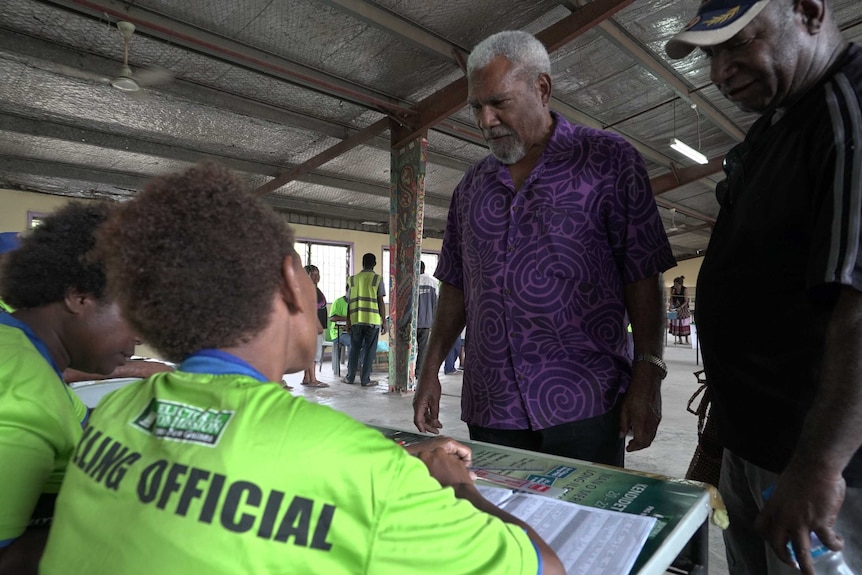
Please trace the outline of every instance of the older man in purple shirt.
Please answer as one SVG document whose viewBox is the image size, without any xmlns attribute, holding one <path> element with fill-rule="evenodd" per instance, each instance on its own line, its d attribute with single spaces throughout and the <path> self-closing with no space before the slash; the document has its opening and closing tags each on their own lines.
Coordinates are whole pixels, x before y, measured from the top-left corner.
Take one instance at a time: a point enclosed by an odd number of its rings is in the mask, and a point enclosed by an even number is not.
<svg viewBox="0 0 862 575">
<path fill-rule="evenodd" d="M 523 32 L 501 32 L 477 45 L 468 61 L 469 101 L 492 154 L 468 170 L 453 195 L 442 252 L 435 276 L 442 282 L 431 339 L 414 404 L 416 428 L 437 434 L 440 395 L 439 366 L 466 321 L 470 349 L 462 389 L 462 419 L 468 424 L 471 439 L 622 466 L 625 435 L 632 430 L 629 452 L 651 444 L 661 417 L 660 382 L 667 370 L 661 358 L 664 320 L 659 274 L 675 264 L 652 194 L 644 163 L 634 148 L 618 135 L 573 125 L 548 109 L 551 91 L 550 64 L 546 49 L 532 36 Z M 626 325 L 631 321 L 635 345 L 634 364 L 627 353 Z"/>
</svg>

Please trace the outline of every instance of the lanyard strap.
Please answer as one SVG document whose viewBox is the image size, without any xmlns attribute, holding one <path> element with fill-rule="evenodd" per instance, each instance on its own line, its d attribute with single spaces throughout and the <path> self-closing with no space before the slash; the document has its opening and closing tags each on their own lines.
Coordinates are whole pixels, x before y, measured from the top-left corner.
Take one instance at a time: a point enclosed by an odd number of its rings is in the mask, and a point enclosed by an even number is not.
<svg viewBox="0 0 862 575">
<path fill-rule="evenodd" d="M 236 374 L 248 376 L 262 382 L 269 382 L 268 378 L 247 362 L 235 355 L 216 349 L 205 349 L 193 353 L 184 359 L 178 368 L 181 371 L 195 373 L 219 375 L 228 374 Z"/>
</svg>

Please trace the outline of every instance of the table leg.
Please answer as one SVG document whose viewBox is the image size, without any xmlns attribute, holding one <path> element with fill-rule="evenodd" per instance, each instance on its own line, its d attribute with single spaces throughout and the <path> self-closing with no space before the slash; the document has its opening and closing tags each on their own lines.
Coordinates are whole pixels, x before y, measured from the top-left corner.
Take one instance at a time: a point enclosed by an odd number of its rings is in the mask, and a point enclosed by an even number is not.
<svg viewBox="0 0 862 575">
<path fill-rule="evenodd" d="M 340 334 L 340 330 L 337 330 L 336 338 L 333 342 L 332 361 L 332 365 L 333 375 L 340 378 L 340 357 L 341 353 Z"/>
<path fill-rule="evenodd" d="M 707 575 L 708 571 L 709 523 L 709 519 L 701 525 L 696 533 L 692 537 L 667 572 L 668 573 L 684 575 Z"/>
</svg>

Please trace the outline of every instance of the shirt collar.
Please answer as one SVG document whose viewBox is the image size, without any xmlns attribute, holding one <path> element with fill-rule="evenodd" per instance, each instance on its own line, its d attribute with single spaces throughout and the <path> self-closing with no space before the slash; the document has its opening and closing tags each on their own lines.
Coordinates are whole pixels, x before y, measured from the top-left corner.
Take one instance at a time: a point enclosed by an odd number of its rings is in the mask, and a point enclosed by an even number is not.
<svg viewBox="0 0 862 575">
<path fill-rule="evenodd" d="M 0 325 L 4 325 L 21 330 L 35 348 L 56 373 L 66 395 L 73 407 L 75 403 L 71 396 L 72 392 L 66 384 L 62 374 L 50 353 L 46 344 L 35 333 L 29 325 L 15 318 L 9 313 L 4 312 L 0 314 Z M 88 407 L 80 424 L 83 428 L 86 424 L 88 420 L 90 411 Z"/>
<path fill-rule="evenodd" d="M 269 382 L 268 378 L 246 361 L 232 354 L 216 349 L 205 349 L 193 353 L 186 357 L 179 366 L 177 370 L 193 373 L 198 373 L 216 375 L 222 375 L 231 374 L 248 376 L 262 382 Z"/>
<path fill-rule="evenodd" d="M 57 374 L 61 381 L 63 380 L 62 373 L 51 355 L 45 342 L 39 338 L 29 325 L 15 318 L 9 313 L 4 312 L 0 314 L 0 324 L 15 328 L 21 330 L 35 348 Z"/>
</svg>

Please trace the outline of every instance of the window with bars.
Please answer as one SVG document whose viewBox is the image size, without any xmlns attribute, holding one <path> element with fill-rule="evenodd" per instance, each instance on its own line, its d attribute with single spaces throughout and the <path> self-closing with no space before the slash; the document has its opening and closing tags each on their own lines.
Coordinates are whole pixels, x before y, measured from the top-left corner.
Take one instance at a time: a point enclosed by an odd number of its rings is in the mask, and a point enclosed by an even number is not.
<svg viewBox="0 0 862 575">
<path fill-rule="evenodd" d="M 390 276 L 390 252 L 389 248 L 383 248 L 383 253 L 382 262 L 383 260 L 382 274 L 386 288 L 386 293 L 385 302 L 389 303 L 389 293 L 391 289 Z M 421 261 L 425 263 L 426 269 L 426 274 L 432 277 L 436 269 L 439 258 L 439 253 L 435 252 L 423 252 L 421 254 Z"/>
<path fill-rule="evenodd" d="M 300 256 L 303 266 L 310 264 L 317 266 L 320 272 L 320 280 L 318 287 L 325 295 L 327 303 L 331 304 L 334 300 L 344 295 L 345 291 L 345 285 L 350 274 L 350 252 L 351 248 L 350 244 L 327 243 L 316 242 L 307 240 L 296 240 L 295 249 Z"/>
</svg>

